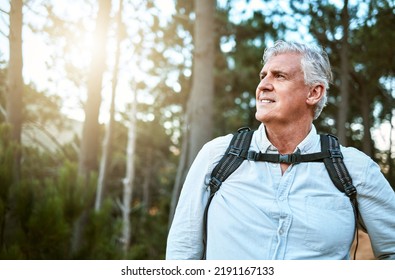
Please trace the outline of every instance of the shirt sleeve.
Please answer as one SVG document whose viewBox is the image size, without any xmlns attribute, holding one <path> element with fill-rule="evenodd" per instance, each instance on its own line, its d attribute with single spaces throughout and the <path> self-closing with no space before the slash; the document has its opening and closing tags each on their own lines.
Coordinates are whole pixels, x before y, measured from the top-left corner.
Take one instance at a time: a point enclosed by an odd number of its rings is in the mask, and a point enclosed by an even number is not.
<svg viewBox="0 0 395 280">
<path fill-rule="evenodd" d="M 207 188 L 206 181 L 212 170 L 223 154 L 229 141 L 226 141 L 226 136 L 217 138 L 203 146 L 190 168 L 183 186 L 169 233 L 168 235 L 166 253 L 166 259 L 180 260 L 195 259 L 201 259 L 203 252 L 203 219 L 204 211 L 209 195 L 209 189 Z"/>
<path fill-rule="evenodd" d="M 395 260 L 395 195 L 394 191 L 380 170 L 379 166 L 370 159 L 364 173 L 366 177 L 360 188 L 357 185 L 359 209 L 364 225 L 365 225 L 370 238 L 374 255 L 379 259 L 388 259 Z"/>
</svg>

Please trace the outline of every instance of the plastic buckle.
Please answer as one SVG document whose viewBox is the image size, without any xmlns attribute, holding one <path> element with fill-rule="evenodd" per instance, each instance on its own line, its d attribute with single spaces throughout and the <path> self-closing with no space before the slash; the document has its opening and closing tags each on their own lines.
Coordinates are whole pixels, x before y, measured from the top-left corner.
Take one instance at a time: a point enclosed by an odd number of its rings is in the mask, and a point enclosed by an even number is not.
<svg viewBox="0 0 395 280">
<path fill-rule="evenodd" d="M 279 162 L 282 163 L 292 163 L 290 159 L 291 158 L 289 154 L 284 154 L 286 155 L 279 154 Z"/>
<path fill-rule="evenodd" d="M 340 150 L 338 149 L 330 149 L 328 150 L 330 154 L 330 158 L 339 158 L 343 159 L 343 156 Z"/>
<path fill-rule="evenodd" d="M 239 132 L 239 133 L 244 131 L 248 131 L 252 130 L 248 127 L 242 127 L 238 129 L 237 132 Z"/>
<path fill-rule="evenodd" d="M 234 155 L 238 157 L 241 155 L 242 151 L 243 150 L 234 146 L 231 146 L 229 151 L 228 154 Z"/>
<path fill-rule="evenodd" d="M 222 182 L 218 179 L 216 177 L 212 177 L 210 180 L 209 184 L 210 190 L 211 193 L 215 193 L 219 189 L 222 184 Z"/>
<path fill-rule="evenodd" d="M 254 151 L 249 151 L 247 155 L 247 160 L 252 161 L 256 161 L 256 160 L 258 157 L 259 153 L 258 153 Z"/>
<path fill-rule="evenodd" d="M 357 193 L 356 187 L 351 184 L 347 184 L 344 189 L 346 194 L 349 198 L 354 199 L 356 197 Z"/>
<path fill-rule="evenodd" d="M 295 164 L 300 163 L 300 154 L 292 153 L 294 154 L 289 154 L 281 155 L 280 153 L 279 158 L 279 162 L 282 163 Z"/>
</svg>

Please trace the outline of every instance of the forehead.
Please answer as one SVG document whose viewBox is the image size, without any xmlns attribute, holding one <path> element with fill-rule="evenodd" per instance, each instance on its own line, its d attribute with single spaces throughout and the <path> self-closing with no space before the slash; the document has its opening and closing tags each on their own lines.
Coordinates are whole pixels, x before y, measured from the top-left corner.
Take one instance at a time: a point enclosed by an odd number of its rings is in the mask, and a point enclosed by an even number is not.
<svg viewBox="0 0 395 280">
<path fill-rule="evenodd" d="M 301 62 L 301 55 L 296 53 L 282 53 L 284 54 L 279 54 L 271 57 L 264 65 L 262 69 L 263 72 L 273 71 L 290 72 L 297 72 L 302 71 Z"/>
</svg>

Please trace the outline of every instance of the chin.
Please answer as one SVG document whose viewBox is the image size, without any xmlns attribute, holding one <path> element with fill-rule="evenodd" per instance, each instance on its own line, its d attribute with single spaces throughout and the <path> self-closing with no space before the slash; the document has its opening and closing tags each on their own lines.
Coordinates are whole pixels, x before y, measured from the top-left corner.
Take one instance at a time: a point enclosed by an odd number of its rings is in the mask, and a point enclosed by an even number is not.
<svg viewBox="0 0 395 280">
<path fill-rule="evenodd" d="M 267 116 L 264 115 L 264 114 L 257 112 L 256 111 L 255 116 L 256 120 L 263 123 L 265 122 L 266 119 L 267 121 Z"/>
</svg>

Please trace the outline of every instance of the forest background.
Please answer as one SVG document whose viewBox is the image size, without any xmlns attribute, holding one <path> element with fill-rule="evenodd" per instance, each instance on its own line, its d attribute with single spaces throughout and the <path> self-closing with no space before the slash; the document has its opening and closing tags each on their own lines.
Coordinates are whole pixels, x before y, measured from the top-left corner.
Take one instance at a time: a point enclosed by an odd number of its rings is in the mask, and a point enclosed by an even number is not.
<svg viewBox="0 0 395 280">
<path fill-rule="evenodd" d="M 337 134 L 342 144 L 357 147 L 376 161 L 393 187 L 395 183 L 394 109 L 395 99 L 395 1 L 387 0 L 262 1 L 224 0 L 220 1 L 90 0 L 59 1 L 53 0 L 0 0 L 0 259 L 164 259 L 168 229 L 185 175 L 192 160 L 203 144 L 216 136 L 231 133 L 243 126 L 258 127 L 255 118 L 255 93 L 264 49 L 278 39 L 301 41 L 324 46 L 330 57 L 335 79 L 329 91 L 329 103 L 315 124 L 318 131 Z"/>
</svg>

